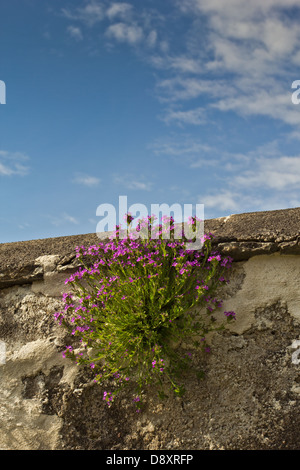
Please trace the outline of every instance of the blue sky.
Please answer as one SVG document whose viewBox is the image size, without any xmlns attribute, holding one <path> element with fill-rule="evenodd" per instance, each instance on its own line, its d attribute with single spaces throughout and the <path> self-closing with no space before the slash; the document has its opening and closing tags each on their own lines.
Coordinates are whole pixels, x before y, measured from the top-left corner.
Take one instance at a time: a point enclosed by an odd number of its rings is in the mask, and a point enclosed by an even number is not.
<svg viewBox="0 0 300 470">
<path fill-rule="evenodd" d="M 126 194 L 129 206 L 136 203 L 144 204 L 151 213 L 151 204 L 204 204 L 205 219 L 245 212 L 300 207 L 300 106 L 292 102 L 292 82 L 300 79 L 300 0 L 163 0 L 130 0 L 123 2 L 104 0 L 12 0 L 1 3 L 0 79 L 6 84 L 6 104 L 0 104 L 0 243 L 94 232 L 100 219 L 95 213 L 100 204 L 112 204 L 118 211 L 119 197 Z"/>
</svg>

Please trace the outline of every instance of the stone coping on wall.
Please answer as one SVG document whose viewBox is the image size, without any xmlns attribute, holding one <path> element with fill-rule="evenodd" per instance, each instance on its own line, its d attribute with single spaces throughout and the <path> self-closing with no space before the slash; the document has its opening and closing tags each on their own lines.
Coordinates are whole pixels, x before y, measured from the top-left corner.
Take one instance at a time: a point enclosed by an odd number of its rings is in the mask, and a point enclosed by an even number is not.
<svg viewBox="0 0 300 470">
<path fill-rule="evenodd" d="M 300 254 L 300 207 L 280 210 L 236 214 L 225 217 L 205 220 L 204 225 L 204 232 L 214 234 L 213 243 L 220 253 L 231 256 L 236 261 L 246 260 L 256 255 L 277 253 L 286 254 Z M 31 283 L 44 277 L 45 269 L 66 272 L 74 270 L 77 262 L 75 255 L 76 246 L 87 246 L 99 243 L 100 239 L 96 233 L 66 236 L 0 244 L 0 289 L 15 285 L 19 285 Z M 100 234 L 102 239 L 107 239 L 109 232 Z M 48 255 L 46 269 L 45 259 Z"/>
</svg>

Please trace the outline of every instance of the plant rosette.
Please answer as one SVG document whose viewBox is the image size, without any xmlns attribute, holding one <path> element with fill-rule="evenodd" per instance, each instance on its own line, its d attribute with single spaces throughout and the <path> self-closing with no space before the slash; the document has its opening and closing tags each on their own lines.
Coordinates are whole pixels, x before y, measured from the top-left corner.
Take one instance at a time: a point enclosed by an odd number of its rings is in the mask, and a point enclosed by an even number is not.
<svg viewBox="0 0 300 470">
<path fill-rule="evenodd" d="M 204 235 L 201 250 L 193 251 L 185 249 L 187 240 L 182 232 L 181 238 L 175 238 L 174 219 L 165 217 L 162 224 L 154 226 L 154 216 L 139 220 L 133 235 L 130 229 L 133 219 L 130 213 L 126 219 L 128 232 L 125 238 L 119 238 L 121 227 L 117 227 L 110 240 L 86 248 L 82 246 L 76 248 L 76 254 L 82 266 L 65 281 L 71 292 L 63 294 L 63 309 L 55 314 L 56 320 L 68 330 L 81 347 L 76 349 L 71 345 L 66 346 L 63 356 L 74 360 L 78 365 L 88 364 L 95 374 L 94 381 L 110 389 L 103 392 L 103 399 L 110 407 L 120 391 L 129 385 L 134 385 L 133 401 L 139 411 L 142 405 L 144 396 L 150 386 L 155 386 L 158 394 L 162 398 L 166 396 L 166 387 L 171 388 L 177 396 L 182 396 L 184 392 L 184 376 L 187 370 L 193 370 L 192 354 L 182 351 L 181 344 L 185 343 L 198 350 L 208 351 L 205 337 L 210 332 L 223 329 L 226 323 L 235 319 L 235 312 L 224 312 L 224 323 L 218 325 L 212 313 L 222 307 L 222 301 L 215 297 L 217 290 L 226 280 L 224 274 L 231 266 L 232 259 L 213 251 L 211 246 L 212 234 Z M 195 228 L 198 221 L 191 217 L 189 223 Z M 202 371 L 195 371 L 199 377 L 203 375 Z"/>
</svg>

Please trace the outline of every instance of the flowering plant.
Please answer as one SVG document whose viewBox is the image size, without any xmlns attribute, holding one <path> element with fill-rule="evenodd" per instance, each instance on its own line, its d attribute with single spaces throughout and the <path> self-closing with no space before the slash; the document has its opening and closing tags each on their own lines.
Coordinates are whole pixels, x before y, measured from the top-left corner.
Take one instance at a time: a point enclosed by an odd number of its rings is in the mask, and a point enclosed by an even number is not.
<svg viewBox="0 0 300 470">
<path fill-rule="evenodd" d="M 155 238 L 135 237 L 131 234 L 120 240 L 120 226 L 109 240 L 87 248 L 83 246 L 75 248 L 82 267 L 65 281 L 72 291 L 63 295 L 64 309 L 55 314 L 56 319 L 69 330 L 74 337 L 79 337 L 81 346 L 75 350 L 70 344 L 62 354 L 81 364 L 89 364 L 95 373 L 95 381 L 112 388 L 104 391 L 103 399 L 110 406 L 120 390 L 131 383 L 135 386 L 133 399 L 139 411 L 144 393 L 149 385 L 156 385 L 160 397 L 165 397 L 165 386 L 168 382 L 175 393 L 180 396 L 184 393 L 184 386 L 180 381 L 182 374 L 192 363 L 191 353 L 180 353 L 183 340 L 193 347 L 207 350 L 205 335 L 209 332 L 225 327 L 216 323 L 212 314 L 214 310 L 222 306 L 222 302 L 214 297 L 216 289 L 225 282 L 224 271 L 231 266 L 231 257 L 222 258 L 217 252 L 212 251 L 210 234 L 203 237 L 201 251 L 185 250 L 186 237 L 174 239 L 174 219 L 164 218 L 164 224 L 154 225 L 154 216 L 138 220 L 136 233 L 150 232 Z M 225 312 L 225 319 L 229 321 L 235 318 L 234 312 Z M 129 213 L 125 218 L 129 229 L 133 219 Z M 190 218 L 189 223 L 195 227 L 197 222 L 196 218 Z M 164 238 L 165 231 L 171 229 L 171 235 L 168 239 Z"/>
</svg>

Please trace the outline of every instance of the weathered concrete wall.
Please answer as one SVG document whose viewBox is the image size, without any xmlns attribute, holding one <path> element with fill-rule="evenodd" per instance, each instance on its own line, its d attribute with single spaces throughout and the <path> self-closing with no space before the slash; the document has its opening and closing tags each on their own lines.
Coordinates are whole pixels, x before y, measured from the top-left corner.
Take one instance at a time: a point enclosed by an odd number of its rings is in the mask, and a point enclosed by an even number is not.
<svg viewBox="0 0 300 470">
<path fill-rule="evenodd" d="M 64 330 L 54 321 L 53 313 L 61 308 L 61 293 L 65 290 L 64 280 L 76 267 L 75 246 L 97 243 L 98 238 L 93 234 L 0 245 L 0 338 L 2 347 L 0 361 L 0 449 L 51 449 L 101 449 L 111 450 L 170 449 L 300 449 L 300 356 L 297 343 L 300 338 L 300 209 L 236 215 L 227 218 L 205 221 L 205 231 L 214 233 L 217 249 L 234 257 L 231 281 L 224 293 L 226 310 L 235 310 L 238 319 L 224 331 L 211 336 L 212 353 L 205 358 L 196 358 L 206 370 L 206 378 L 200 382 L 193 377 L 187 377 L 185 396 L 181 398 L 171 397 L 163 403 L 150 395 L 146 410 L 138 415 L 133 405 L 124 399 L 109 409 L 102 400 L 103 392 L 100 386 L 93 383 L 91 372 L 63 358 L 61 353 L 68 341 Z"/>
</svg>

